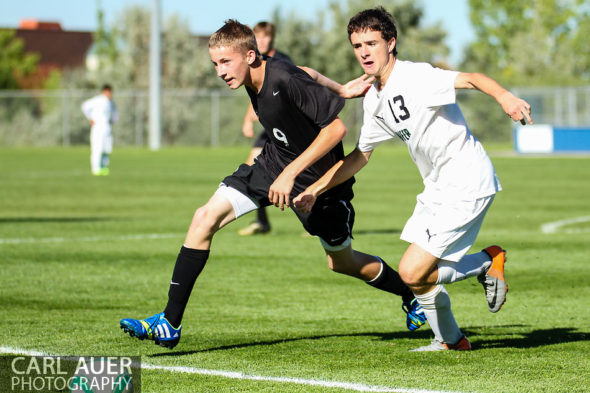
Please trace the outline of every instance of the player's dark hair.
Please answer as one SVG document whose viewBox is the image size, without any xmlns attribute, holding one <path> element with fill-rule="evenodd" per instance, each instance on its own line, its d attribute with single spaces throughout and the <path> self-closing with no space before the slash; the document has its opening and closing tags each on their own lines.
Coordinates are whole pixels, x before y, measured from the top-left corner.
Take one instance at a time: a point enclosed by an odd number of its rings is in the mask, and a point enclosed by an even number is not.
<svg viewBox="0 0 590 393">
<path fill-rule="evenodd" d="M 250 50 L 254 50 L 258 55 L 259 53 L 253 31 L 246 25 L 242 24 L 235 19 L 225 20 L 225 24 L 212 35 L 209 40 L 209 48 L 212 48 L 224 46 L 228 46 L 243 51 L 244 53 Z"/>
<path fill-rule="evenodd" d="M 113 90 L 111 85 L 109 84 L 103 84 L 101 88 L 101 91 L 111 91 L 112 93 L 112 89 Z"/>
<path fill-rule="evenodd" d="M 350 19 L 347 29 L 349 40 L 352 33 L 356 33 L 368 31 L 380 31 L 384 40 L 388 41 L 392 38 L 397 39 L 397 31 L 393 17 L 387 10 L 380 6 L 375 8 L 362 11 L 358 13 Z M 397 56 L 397 43 L 393 50 L 393 55 Z"/>
</svg>

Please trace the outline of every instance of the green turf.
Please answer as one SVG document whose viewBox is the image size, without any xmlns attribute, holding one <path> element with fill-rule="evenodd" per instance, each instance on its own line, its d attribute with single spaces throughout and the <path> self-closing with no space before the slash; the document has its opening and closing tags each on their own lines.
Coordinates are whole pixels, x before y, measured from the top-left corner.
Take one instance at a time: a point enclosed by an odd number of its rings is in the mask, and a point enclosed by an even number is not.
<svg viewBox="0 0 590 393">
<path fill-rule="evenodd" d="M 206 202 L 222 178 L 233 171 L 248 152 L 245 147 L 217 149 L 115 150 L 110 177 L 90 177 L 88 149 L 0 149 L 0 316 L 1 346 L 73 355 L 141 355 L 144 363 L 241 372 L 252 375 L 326 380 L 396 388 L 489 392 L 588 392 L 590 381 L 590 271 L 588 265 L 590 222 L 572 224 L 553 234 L 541 234 L 542 223 L 590 215 L 590 159 L 581 157 L 519 157 L 492 153 L 492 158 L 504 188 L 490 209 L 474 250 L 496 243 L 508 249 L 507 279 L 510 286 L 507 304 L 497 315 L 488 312 L 481 286 L 474 279 L 447 286 L 457 321 L 473 343 L 474 352 L 408 353 L 408 349 L 429 343 L 430 332 L 427 328 L 408 333 L 399 299 L 329 270 L 317 239 L 303 236 L 302 227 L 291 212 L 270 211 L 273 234 L 255 238 L 241 238 L 235 231 L 252 218 L 247 216 L 216 234 L 209 263 L 196 285 L 183 322 L 182 341 L 172 351 L 122 335 L 117 323 L 121 317 L 146 317 L 163 309 L 173 265 L 195 208 Z M 354 248 L 382 256 L 395 268 L 406 245 L 398 238 L 422 185 L 418 173 L 403 146 L 381 146 L 357 178 L 354 203 L 357 213 Z M 143 370 L 143 392 L 337 392 L 346 390 L 278 382 L 240 380 L 228 378 Z M 135 235 L 162 234 L 162 238 L 140 239 Z"/>
</svg>

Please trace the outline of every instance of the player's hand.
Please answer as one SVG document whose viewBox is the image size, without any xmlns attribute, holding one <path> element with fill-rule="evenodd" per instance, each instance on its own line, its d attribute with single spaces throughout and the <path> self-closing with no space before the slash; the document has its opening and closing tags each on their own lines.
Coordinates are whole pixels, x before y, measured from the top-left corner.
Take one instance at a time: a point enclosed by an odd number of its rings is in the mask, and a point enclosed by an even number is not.
<svg viewBox="0 0 590 393">
<path fill-rule="evenodd" d="M 93 126 L 94 126 L 95 123 L 94 120 L 89 120 L 90 125 Z"/>
<path fill-rule="evenodd" d="M 531 112 L 531 106 L 526 101 L 515 96 L 511 92 L 507 92 L 501 96 L 499 102 L 506 114 L 514 121 L 520 121 L 521 125 L 526 125 L 525 119 L 530 124 L 534 124 L 530 116 Z"/>
<path fill-rule="evenodd" d="M 311 192 L 306 190 L 300 194 L 295 198 L 293 200 L 293 204 L 295 208 L 299 211 L 303 213 L 310 213 L 316 201 L 317 198 L 318 197 Z"/>
<path fill-rule="evenodd" d="M 278 207 L 283 211 L 285 207 L 289 208 L 290 204 L 290 194 L 294 184 L 295 178 L 292 177 L 284 173 L 281 173 L 269 188 L 268 200 L 275 206 Z"/>
<path fill-rule="evenodd" d="M 344 98 L 350 98 L 361 97 L 365 95 L 365 94 L 371 86 L 372 82 L 376 79 L 372 75 L 370 78 L 367 74 L 363 74 L 363 75 L 357 78 L 350 81 L 342 86 L 342 90 L 341 95 Z"/>
</svg>

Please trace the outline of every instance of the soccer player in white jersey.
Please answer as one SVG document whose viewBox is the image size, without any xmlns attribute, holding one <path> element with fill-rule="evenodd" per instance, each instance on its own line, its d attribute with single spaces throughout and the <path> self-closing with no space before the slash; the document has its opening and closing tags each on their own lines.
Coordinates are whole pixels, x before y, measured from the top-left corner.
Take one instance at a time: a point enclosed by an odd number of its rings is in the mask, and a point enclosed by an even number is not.
<svg viewBox="0 0 590 393">
<path fill-rule="evenodd" d="M 116 122 L 118 118 L 118 113 L 112 97 L 112 87 L 106 83 L 102 88 L 100 94 L 84 101 L 81 107 L 82 112 L 89 121 L 91 125 L 91 133 L 90 137 L 91 153 L 90 157 L 92 174 L 98 176 L 109 175 L 109 156 L 112 152 L 113 141 L 112 134 L 112 124 Z"/>
<path fill-rule="evenodd" d="M 424 191 L 418 195 L 415 210 L 402 231 L 401 238 L 410 244 L 400 261 L 399 270 L 400 276 L 412 290 L 425 313 L 435 337 L 431 344 L 414 350 L 421 351 L 454 350 L 470 350 L 471 344 L 458 327 L 451 310 L 449 295 L 442 285 L 475 276 L 483 284 L 490 312 L 497 312 L 505 302 L 507 289 L 504 277 L 505 250 L 498 246 L 490 246 L 481 252 L 465 255 L 475 240 L 487 211 L 501 186 L 490 160 L 480 143 L 471 133 L 456 102 L 456 89 L 477 89 L 493 97 L 513 120 L 532 123 L 529 104 L 506 90 L 493 80 L 483 74 L 448 71 L 432 67 L 428 64 L 397 60 L 396 44 L 397 33 L 392 16 L 382 7 L 361 11 L 351 19 L 348 26 L 348 34 L 356 57 L 366 74 L 375 80 L 364 98 L 364 120 L 356 149 L 338 163 L 294 200 L 295 206 L 302 211 L 310 210 L 318 196 L 354 175 L 367 163 L 372 152 L 381 142 L 398 137 L 407 144 L 410 155 L 418 167 L 424 182 Z"/>
</svg>

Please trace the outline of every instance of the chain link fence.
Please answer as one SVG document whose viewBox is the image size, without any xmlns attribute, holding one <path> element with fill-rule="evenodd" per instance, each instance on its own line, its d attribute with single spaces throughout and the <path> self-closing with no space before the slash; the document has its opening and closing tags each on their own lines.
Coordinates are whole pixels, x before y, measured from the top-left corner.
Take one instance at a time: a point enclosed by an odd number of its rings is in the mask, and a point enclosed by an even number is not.
<svg viewBox="0 0 590 393">
<path fill-rule="evenodd" d="M 94 90 L 26 90 L 11 91 L 0 91 L 0 146 L 64 146 L 88 144 L 90 126 L 79 109 L 83 101 L 98 93 Z M 251 144 L 250 140 L 244 138 L 241 132 L 243 119 L 249 100 L 242 88 L 236 91 L 225 89 L 164 89 L 162 97 L 162 142 L 163 146 L 186 145 L 224 145 Z M 590 86 L 563 88 L 521 88 L 512 90 L 532 104 L 534 122 L 573 127 L 590 125 Z M 114 127 L 115 145 L 120 146 L 148 146 L 148 90 L 115 90 L 114 97 L 119 113 L 119 120 Z M 459 91 L 458 100 L 473 133 L 482 140 L 498 140 L 507 142 L 511 140 L 512 124 L 492 99 L 480 93 L 471 91 Z M 340 116 L 350 130 L 344 142 L 352 143 L 356 142 L 362 121 L 362 99 L 348 100 Z"/>
<path fill-rule="evenodd" d="M 528 101 L 533 109 L 533 116 L 535 116 L 535 122 L 541 124 L 550 124 L 557 127 L 586 127 L 590 126 L 590 86 L 585 86 L 581 87 L 547 88 L 522 88 L 514 89 L 514 93 Z"/>
</svg>

